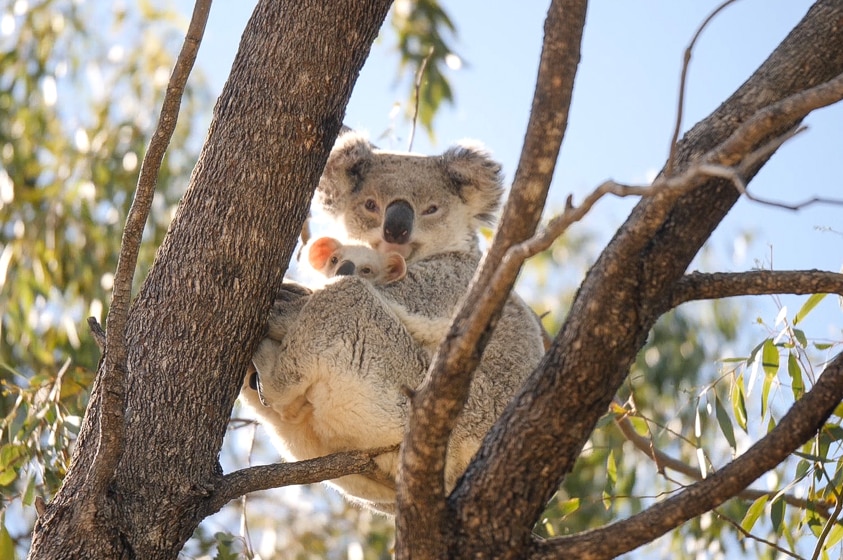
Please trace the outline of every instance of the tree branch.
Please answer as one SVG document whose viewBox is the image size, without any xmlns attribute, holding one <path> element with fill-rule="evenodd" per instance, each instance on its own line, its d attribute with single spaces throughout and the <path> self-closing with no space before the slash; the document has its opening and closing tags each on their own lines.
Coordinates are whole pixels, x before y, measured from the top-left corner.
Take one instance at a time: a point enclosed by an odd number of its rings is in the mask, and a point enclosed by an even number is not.
<svg viewBox="0 0 843 560">
<path fill-rule="evenodd" d="M 451 499 L 464 527 L 481 532 L 485 543 L 475 536 L 470 544 L 479 550 L 505 557 L 518 548 L 520 536 L 512 537 L 514 531 L 529 531 L 549 497 L 572 467 L 599 417 L 616 393 L 656 319 L 667 309 L 668 295 L 707 238 L 740 196 L 734 187 L 721 179 L 705 179 L 702 172 L 692 188 L 666 189 L 641 200 L 600 257 L 581 286 L 563 327 L 538 370 L 528 380 L 490 432 Z M 843 4 L 820 0 L 751 78 L 710 116 L 692 128 L 678 146 L 675 167 L 680 173 L 704 162 L 735 166 L 758 145 L 793 128 L 807 106 L 778 106 L 779 101 L 837 78 L 843 70 L 843 39 L 835 22 L 843 15 Z M 792 120 L 774 118 L 765 108 L 773 104 Z M 745 172 L 748 181 L 767 157 Z M 514 518 L 501 519 L 500 511 L 511 511 Z M 467 530 L 459 535 L 467 542 L 473 538 Z"/>
<path fill-rule="evenodd" d="M 107 486 L 122 455 L 125 438 L 124 425 L 127 361 L 125 336 L 133 279 L 144 228 L 153 199 L 161 164 L 176 125 L 183 92 L 203 36 L 212 0 L 197 0 L 183 45 L 168 83 L 158 123 L 142 163 L 134 199 L 127 216 L 113 284 L 112 299 L 107 318 L 105 354 L 99 374 L 103 379 L 100 385 L 102 402 L 99 419 L 97 452 L 89 475 L 94 495 L 104 498 Z"/>
<path fill-rule="evenodd" d="M 829 293 L 843 296 L 843 274 L 816 270 L 788 271 L 755 270 L 741 273 L 706 273 L 694 272 L 683 277 L 676 283 L 669 296 L 670 307 L 673 308 L 690 301 L 707 300 L 749 295 L 791 294 L 801 295 Z"/>
<path fill-rule="evenodd" d="M 592 560 L 613 558 L 651 541 L 691 519 L 716 507 L 745 488 L 764 473 L 774 468 L 794 451 L 816 434 L 843 397 L 843 353 L 830 363 L 811 390 L 795 403 L 775 428 L 740 456 L 721 469 L 677 494 L 627 519 L 599 529 L 536 544 L 531 559 L 538 560 L 566 557 Z"/>
<path fill-rule="evenodd" d="M 289 463 L 280 463 L 250 467 L 233 472 L 224 476 L 204 505 L 203 516 L 213 514 L 230 501 L 249 493 L 292 485 L 308 484 L 315 483 L 352 474 L 379 476 L 383 474 L 373 458 L 381 454 L 395 451 L 396 445 L 392 447 L 341 452 L 313 459 Z"/>
<path fill-rule="evenodd" d="M 580 56 L 580 46 L 585 19 L 587 0 L 552 0 L 543 29 L 545 34 L 530 119 L 519 164 L 499 229 L 447 338 L 434 359 L 429 375 L 412 400 L 408 431 L 402 449 L 398 483 L 397 558 L 407 558 L 413 555 L 445 557 L 445 542 L 439 537 L 445 527 L 454 527 L 453 523 L 445 523 L 443 475 L 448 437 L 467 398 L 471 377 L 492 331 L 487 325 L 495 325 L 515 280 L 515 274 L 499 285 L 495 294 L 486 294 L 486 287 L 506 249 L 514 242 L 523 241 L 534 233 L 545 201 L 566 127 L 574 80 Z M 459 510 L 458 515 L 472 516 L 480 512 Z M 419 496 L 427 496 L 422 505 Z"/>
<path fill-rule="evenodd" d="M 702 32 L 713 19 L 724 9 L 737 0 L 727 0 L 710 13 L 698 28 L 689 44 L 685 49 L 680 79 L 675 125 L 670 145 L 669 157 L 665 167 L 665 175 L 669 176 L 673 174 L 673 167 L 676 156 L 677 142 L 681 129 L 682 121 L 684 110 L 684 103 L 687 75 L 688 67 L 689 69 L 693 49 Z"/>
<path fill-rule="evenodd" d="M 615 417 L 615 423 L 625 438 L 637 449 L 654 461 L 660 474 L 664 474 L 665 468 L 675 471 L 695 481 L 703 480 L 700 470 L 656 448 L 649 439 L 637 433 L 627 416 Z M 830 503 L 819 501 L 811 501 L 788 494 L 782 494 L 781 499 L 793 506 L 814 511 L 828 519 Z M 734 496 L 746 500 L 753 501 L 763 496 L 773 497 L 779 492 L 769 492 L 747 488 Z"/>
</svg>

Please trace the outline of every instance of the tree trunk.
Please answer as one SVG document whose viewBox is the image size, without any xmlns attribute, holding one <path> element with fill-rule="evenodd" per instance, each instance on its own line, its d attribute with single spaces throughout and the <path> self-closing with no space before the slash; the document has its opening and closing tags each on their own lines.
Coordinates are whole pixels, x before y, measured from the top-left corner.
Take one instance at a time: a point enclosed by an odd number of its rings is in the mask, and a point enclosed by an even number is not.
<svg viewBox="0 0 843 560">
<path fill-rule="evenodd" d="M 103 391 L 110 390 L 101 367 L 64 485 L 37 521 L 29 558 L 175 558 L 202 519 L 214 511 L 207 498 L 222 476 L 217 457 L 251 352 L 263 331 L 266 315 L 287 266 L 319 176 L 340 126 L 352 87 L 389 8 L 388 0 L 322 2 L 311 0 L 262 1 L 258 5 L 246 29 L 228 81 L 215 108 L 213 122 L 189 186 L 153 266 L 130 310 L 125 338 L 127 352 L 124 451 L 105 495 L 95 495 L 87 480 L 99 452 L 98 426 Z"/>
</svg>

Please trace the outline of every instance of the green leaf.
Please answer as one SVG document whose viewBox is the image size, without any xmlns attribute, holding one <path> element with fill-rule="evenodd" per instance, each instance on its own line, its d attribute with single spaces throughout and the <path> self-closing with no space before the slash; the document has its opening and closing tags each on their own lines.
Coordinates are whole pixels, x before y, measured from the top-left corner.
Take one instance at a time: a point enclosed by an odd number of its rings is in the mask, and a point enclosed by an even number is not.
<svg viewBox="0 0 843 560">
<path fill-rule="evenodd" d="M 614 451 L 610 450 L 608 455 L 607 462 L 607 486 L 613 488 L 616 482 L 617 478 L 617 467 L 616 462 L 614 456 Z"/>
<path fill-rule="evenodd" d="M 580 506 L 580 498 L 572 498 L 558 504 L 560 517 L 563 517 L 572 513 L 578 510 Z"/>
<path fill-rule="evenodd" d="M 794 336 L 797 340 L 802 348 L 806 348 L 808 344 L 807 338 L 804 332 L 800 329 L 793 329 Z"/>
<path fill-rule="evenodd" d="M 746 433 L 747 430 L 747 415 L 743 388 L 742 377 L 741 375 L 732 385 L 731 392 L 731 398 L 733 413 L 738 424 Z"/>
<path fill-rule="evenodd" d="M 11 484 L 17 477 L 17 471 L 11 468 L 7 468 L 7 469 L 0 471 L 0 486 L 5 486 Z"/>
<path fill-rule="evenodd" d="M 771 389 L 772 383 L 774 376 L 769 375 L 765 375 L 765 377 L 762 385 L 761 402 L 761 417 L 763 418 L 766 413 L 770 389 Z"/>
<path fill-rule="evenodd" d="M 722 404 L 718 396 L 715 395 L 715 407 L 716 417 L 722 431 L 732 449 L 736 451 L 736 441 L 731 419 Z"/>
<path fill-rule="evenodd" d="M 750 532 L 758 519 L 763 512 L 769 496 L 764 495 L 754 501 L 752 505 L 748 509 L 740 525 L 746 532 Z"/>
<path fill-rule="evenodd" d="M 7 559 L 12 559 L 16 558 L 14 542 L 5 524 L 5 513 L 0 519 L 0 558 Z"/>
<path fill-rule="evenodd" d="M 788 373 L 791 378 L 791 386 L 795 401 L 798 400 L 804 393 L 804 383 L 802 377 L 802 372 L 797 359 L 793 353 L 789 353 L 788 358 Z"/>
<path fill-rule="evenodd" d="M 774 375 L 778 372 L 779 364 L 779 352 L 772 339 L 768 339 L 763 343 L 762 362 L 762 366 L 765 372 L 768 376 Z"/>
<path fill-rule="evenodd" d="M 799 323 L 829 294 L 812 294 L 807 300 L 796 314 L 792 323 L 795 325 Z"/>
<path fill-rule="evenodd" d="M 832 343 L 820 343 L 814 342 L 814 347 L 819 350 L 826 350 L 834 346 L 834 344 Z"/>
<path fill-rule="evenodd" d="M 785 506 L 785 500 L 780 498 L 772 503 L 771 508 L 771 519 L 773 530 L 775 533 L 779 534 L 784 516 Z"/>
<path fill-rule="evenodd" d="M 25 506 L 31 506 L 34 501 L 35 493 L 35 476 L 31 474 L 28 478 L 26 486 L 22 496 L 22 504 Z"/>
</svg>

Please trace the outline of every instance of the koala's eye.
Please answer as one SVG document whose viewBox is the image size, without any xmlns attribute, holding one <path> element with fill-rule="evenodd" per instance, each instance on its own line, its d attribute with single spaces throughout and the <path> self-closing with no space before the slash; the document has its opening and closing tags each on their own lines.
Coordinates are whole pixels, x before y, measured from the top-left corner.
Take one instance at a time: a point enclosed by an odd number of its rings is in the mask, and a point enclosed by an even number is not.
<svg viewBox="0 0 843 560">
<path fill-rule="evenodd" d="M 372 199 L 367 199 L 365 202 L 364 206 L 367 211 L 373 212 L 377 211 L 378 207 L 377 203 Z"/>
<path fill-rule="evenodd" d="M 424 215 L 431 215 L 437 212 L 438 210 L 438 206 L 436 205 L 432 205 L 428 207 L 421 213 Z"/>
<path fill-rule="evenodd" d="M 331 256 L 330 259 L 330 264 L 335 265 L 338 263 L 338 257 L 336 256 Z"/>
<path fill-rule="evenodd" d="M 366 266 L 359 268 L 359 270 L 360 274 L 365 275 L 371 275 L 373 271 L 370 267 Z"/>
</svg>

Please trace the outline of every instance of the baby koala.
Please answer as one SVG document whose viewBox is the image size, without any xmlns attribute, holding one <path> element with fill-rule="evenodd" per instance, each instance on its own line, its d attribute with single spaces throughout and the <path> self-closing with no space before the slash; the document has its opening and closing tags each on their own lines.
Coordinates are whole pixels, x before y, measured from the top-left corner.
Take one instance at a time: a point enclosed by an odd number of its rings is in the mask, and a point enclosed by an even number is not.
<svg viewBox="0 0 843 560">
<path fill-rule="evenodd" d="M 383 285 L 398 281 L 405 277 L 407 269 L 406 261 L 401 255 L 395 252 L 384 254 L 366 245 L 354 244 L 344 244 L 335 238 L 321 237 L 311 243 L 308 252 L 308 261 L 313 268 L 328 278 L 356 275 L 378 285 Z M 451 321 L 449 318 L 433 318 L 411 313 L 402 305 L 377 294 L 378 298 L 394 313 L 416 341 L 432 356 L 449 329 Z"/>
<path fill-rule="evenodd" d="M 393 252 L 386 254 L 381 254 L 369 246 L 354 244 L 344 244 L 334 238 L 328 237 L 321 237 L 311 243 L 308 252 L 308 260 L 311 266 L 327 278 L 355 275 L 380 285 L 392 283 L 403 278 L 406 274 L 407 266 L 404 259 L 400 254 Z"/>
</svg>

